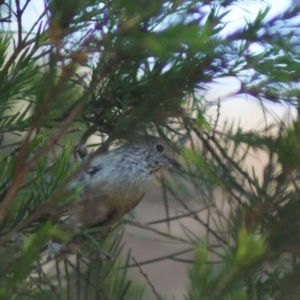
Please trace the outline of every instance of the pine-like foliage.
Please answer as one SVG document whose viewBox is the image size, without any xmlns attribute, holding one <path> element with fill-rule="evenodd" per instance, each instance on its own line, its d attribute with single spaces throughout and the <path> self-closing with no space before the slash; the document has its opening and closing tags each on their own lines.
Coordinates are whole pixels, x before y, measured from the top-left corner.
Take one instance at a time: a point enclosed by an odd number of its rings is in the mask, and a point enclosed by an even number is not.
<svg viewBox="0 0 300 300">
<path fill-rule="evenodd" d="M 265 6 L 252 21 L 246 20 L 242 26 L 227 31 L 226 16 L 237 7 L 251 8 L 251 4 L 264 1 L 219 0 L 195 1 L 141 0 L 137 1 L 117 0 L 100 1 L 96 0 L 47 0 L 42 7 L 40 1 L 1 0 L 0 5 L 0 281 L 0 299 L 163 299 L 152 284 L 150 297 L 126 275 L 132 264 L 130 253 L 122 253 L 122 225 L 116 224 L 102 243 L 87 228 L 78 239 L 85 250 L 74 259 L 68 256 L 49 258 L 45 252 L 50 239 L 70 240 L 70 236 L 63 232 L 56 217 L 62 206 L 76 199 L 81 191 L 70 193 L 65 187 L 78 172 L 78 165 L 72 156 L 93 135 L 98 135 L 100 151 L 104 151 L 115 141 L 129 138 L 134 134 L 155 134 L 164 137 L 177 149 L 183 167 L 179 174 L 161 177 L 165 208 L 165 219 L 154 222 L 167 224 L 165 232 L 156 230 L 151 224 L 143 225 L 133 221 L 125 221 L 130 226 L 145 226 L 168 241 L 180 243 L 187 249 L 163 258 L 180 261 L 182 252 L 194 252 L 194 260 L 188 262 L 189 287 L 185 294 L 187 300 L 212 299 L 299 299 L 300 204 L 298 179 L 300 166 L 300 121 L 297 116 L 288 126 L 279 122 L 271 129 L 268 123 L 264 130 L 244 132 L 231 126 L 220 128 L 219 115 L 213 120 L 206 115 L 208 108 L 215 105 L 219 113 L 223 102 L 209 103 L 204 96 L 205 91 L 218 79 L 233 77 L 240 81 L 240 87 L 234 95 L 245 95 L 260 102 L 263 112 L 267 102 L 286 104 L 299 112 L 300 38 L 300 3 L 292 0 L 288 9 L 274 16 L 269 14 L 270 7 Z M 254 170 L 244 169 L 244 163 L 248 153 L 254 150 L 264 152 L 268 158 L 261 181 Z M 171 235 L 172 221 L 189 218 L 203 229 L 201 235 L 182 225 L 184 237 Z M 181 206 L 182 215 L 170 215 L 169 197 Z M 143 276 L 142 265 L 134 261 Z"/>
</svg>

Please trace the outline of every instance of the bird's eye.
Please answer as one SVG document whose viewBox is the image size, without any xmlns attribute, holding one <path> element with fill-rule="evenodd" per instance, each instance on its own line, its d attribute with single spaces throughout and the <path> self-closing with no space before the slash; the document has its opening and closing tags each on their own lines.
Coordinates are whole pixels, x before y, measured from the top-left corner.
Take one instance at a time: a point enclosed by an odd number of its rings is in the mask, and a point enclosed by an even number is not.
<svg viewBox="0 0 300 300">
<path fill-rule="evenodd" d="M 157 146 L 156 144 L 156 150 L 159 152 L 163 152 L 164 148 L 162 145 L 158 144 Z"/>
</svg>

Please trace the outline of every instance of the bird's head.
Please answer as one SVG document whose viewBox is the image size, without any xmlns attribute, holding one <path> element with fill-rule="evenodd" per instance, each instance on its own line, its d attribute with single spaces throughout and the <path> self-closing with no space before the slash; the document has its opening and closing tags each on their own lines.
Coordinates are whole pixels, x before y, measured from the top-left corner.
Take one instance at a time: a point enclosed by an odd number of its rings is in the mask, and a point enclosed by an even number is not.
<svg viewBox="0 0 300 300">
<path fill-rule="evenodd" d="M 139 136 L 131 142 L 132 146 L 136 147 L 137 151 L 143 155 L 143 159 L 147 162 L 150 168 L 152 173 L 162 168 L 180 167 L 180 165 L 175 158 L 176 157 L 176 153 L 172 147 L 163 139 L 155 136 Z"/>
</svg>

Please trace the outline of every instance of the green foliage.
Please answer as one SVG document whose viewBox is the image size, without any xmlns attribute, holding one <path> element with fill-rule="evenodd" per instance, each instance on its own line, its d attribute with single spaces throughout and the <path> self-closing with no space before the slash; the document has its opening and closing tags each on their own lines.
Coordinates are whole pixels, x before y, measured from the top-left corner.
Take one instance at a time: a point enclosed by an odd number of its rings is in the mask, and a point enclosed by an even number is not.
<svg viewBox="0 0 300 300">
<path fill-rule="evenodd" d="M 253 272 L 257 271 L 257 262 L 259 262 L 266 253 L 267 249 L 264 239 L 257 237 L 252 233 L 248 232 L 242 228 L 238 234 L 236 248 L 229 248 L 226 253 L 219 257 L 222 261 L 222 263 L 216 266 L 213 263 L 209 264 L 210 257 L 206 246 L 201 245 L 196 249 L 195 262 L 190 272 L 191 286 L 191 290 L 187 299 L 247 299 L 246 286 L 242 284 L 241 278 L 244 272 L 248 276 L 252 275 Z"/>
<path fill-rule="evenodd" d="M 219 79 L 233 77 L 240 81 L 240 86 L 234 96 L 245 95 L 258 101 L 266 115 L 265 103 L 285 104 L 299 112 L 299 22 L 300 4 L 295 0 L 287 10 L 270 17 L 270 7 L 262 8 L 252 21 L 247 19 L 242 27 L 229 31 L 226 19 L 235 8 L 258 1 L 176 1 L 79 0 L 73 1 L 47 0 L 43 12 L 39 10 L 31 28 L 27 27 L 28 11 L 35 1 L 17 1 L 0 1 L 0 266 L 0 299 L 74 299 L 74 295 L 87 299 L 122 299 L 163 298 L 143 272 L 143 264 L 135 262 L 148 285 L 146 291 L 129 278 L 128 271 L 133 267 L 131 254 L 122 258 L 122 235 L 117 224 L 110 233 L 108 228 L 87 229 L 75 238 L 64 232 L 60 211 L 80 195 L 80 188 L 70 191 L 67 187 L 78 174 L 79 164 L 73 157 L 92 134 L 100 136 L 97 143 L 105 150 L 110 142 L 129 138 L 136 133 L 158 134 L 168 140 L 180 154 L 183 167 L 179 174 L 161 177 L 165 217 L 146 225 L 130 220 L 127 224 L 148 230 L 162 239 L 186 247 L 183 251 L 144 262 L 151 263 L 167 259 L 189 263 L 189 288 L 185 299 L 297 299 L 299 288 L 300 203 L 299 198 L 299 138 L 300 124 L 298 116 L 289 124 L 266 124 L 265 130 L 246 132 L 227 123 L 220 128 L 222 98 L 212 104 L 202 95 Z M 46 249 L 50 239 L 59 239 L 75 250 L 78 245 L 84 250 L 73 260 L 67 255 L 48 259 Z M 261 151 L 268 157 L 261 180 L 255 169 L 247 170 L 244 166 L 246 159 L 254 151 Z M 201 230 L 201 235 L 182 221 L 187 218 L 195 222 Z M 172 233 L 172 226 L 177 220 L 184 235 L 178 236 Z M 180 254 L 195 252 L 195 261 L 182 260 Z M 207 111 L 212 105 L 217 107 L 216 119 L 209 118 Z M 176 203 L 184 213 L 174 215 L 170 203 Z M 153 224 L 166 224 L 166 231 L 157 229 Z M 52 264 L 54 271 L 45 270 Z"/>
</svg>

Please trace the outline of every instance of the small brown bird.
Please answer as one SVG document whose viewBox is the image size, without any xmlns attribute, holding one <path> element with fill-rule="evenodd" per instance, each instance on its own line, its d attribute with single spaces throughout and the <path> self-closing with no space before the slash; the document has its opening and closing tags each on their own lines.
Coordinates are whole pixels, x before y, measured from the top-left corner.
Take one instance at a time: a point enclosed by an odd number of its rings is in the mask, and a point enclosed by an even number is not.
<svg viewBox="0 0 300 300">
<path fill-rule="evenodd" d="M 140 136 L 135 140 L 113 150 L 95 157 L 91 160 L 90 167 L 81 177 L 78 181 L 72 183 L 72 187 L 80 185 L 84 188 L 80 198 L 75 201 L 71 206 L 68 212 L 69 216 L 66 225 L 76 232 L 81 227 L 88 227 L 106 225 L 110 225 L 122 218 L 127 213 L 134 209 L 144 196 L 147 190 L 151 175 L 158 170 L 162 168 L 168 168 L 174 166 L 179 166 L 178 162 L 174 159 L 175 155 L 175 151 L 162 139 L 154 136 Z"/>
</svg>

